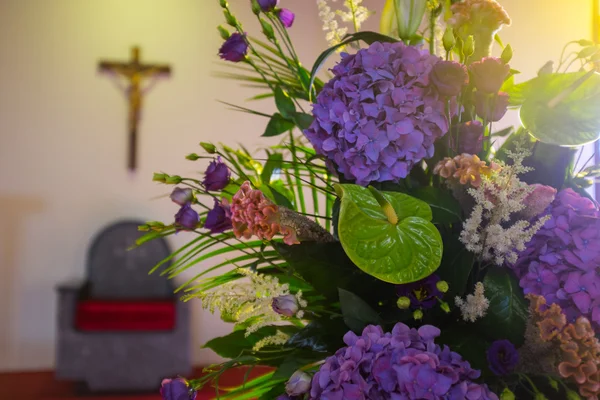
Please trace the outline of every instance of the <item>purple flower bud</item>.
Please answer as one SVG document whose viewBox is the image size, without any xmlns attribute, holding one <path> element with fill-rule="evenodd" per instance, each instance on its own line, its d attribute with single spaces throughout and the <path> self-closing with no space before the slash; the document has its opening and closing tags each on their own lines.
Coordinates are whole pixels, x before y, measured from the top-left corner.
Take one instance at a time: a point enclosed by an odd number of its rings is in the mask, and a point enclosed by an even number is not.
<svg viewBox="0 0 600 400">
<path fill-rule="evenodd" d="M 298 301 L 294 295 L 288 294 L 290 295 L 285 295 L 273 298 L 272 302 L 272 306 L 273 310 L 277 313 L 288 317 L 292 317 L 298 312 L 299 308 Z"/>
<path fill-rule="evenodd" d="M 295 15 L 291 10 L 283 8 L 283 9 L 278 10 L 278 14 L 279 18 L 283 25 L 287 28 L 291 28 L 293 24 L 295 19 Z"/>
<path fill-rule="evenodd" d="M 289 396 L 298 396 L 308 392 L 311 386 L 311 377 L 306 373 L 302 371 L 298 370 L 292 375 L 286 384 L 286 391 Z"/>
<path fill-rule="evenodd" d="M 187 203 L 191 202 L 191 201 L 193 197 L 192 189 L 188 188 L 182 188 L 176 187 L 171 194 L 170 197 L 173 202 L 181 206 L 185 205 Z"/>
<path fill-rule="evenodd" d="M 490 94 L 496 94 L 502 86 L 510 71 L 510 67 L 498 58 L 491 57 L 487 57 L 479 61 L 475 62 L 470 65 L 470 69 L 472 76 L 474 85 L 478 91 Z"/>
<path fill-rule="evenodd" d="M 459 140 L 457 152 L 461 154 L 465 153 L 472 154 L 478 154 L 483 148 L 483 142 L 484 128 L 481 122 L 474 120 L 461 124 L 458 129 Z"/>
<path fill-rule="evenodd" d="M 219 54 L 222 59 L 233 62 L 239 62 L 245 59 L 247 52 L 248 48 L 248 44 L 245 35 L 238 33 L 233 33 L 223 44 L 219 50 Z"/>
<path fill-rule="evenodd" d="M 475 95 L 475 110 L 477 115 L 488 122 L 495 122 L 500 120 L 505 114 L 507 110 L 509 102 L 509 94 L 500 91 L 497 96 L 490 95 L 476 90 Z"/>
<path fill-rule="evenodd" d="M 179 378 L 175 379 L 164 379 L 161 384 L 160 393 L 163 400 L 196 400 L 196 392 L 192 390 L 188 387 L 187 383 L 184 379 Z"/>
<path fill-rule="evenodd" d="M 283 394 L 279 396 L 275 399 L 278 400 L 292 400 L 292 398 L 286 394 Z"/>
<path fill-rule="evenodd" d="M 175 216 L 175 223 L 181 227 L 188 230 L 192 230 L 196 228 L 199 222 L 199 216 L 197 212 L 193 209 L 189 203 L 183 205 Z"/>
<path fill-rule="evenodd" d="M 396 294 L 400 297 L 407 297 L 410 301 L 410 307 L 413 309 L 423 308 L 428 309 L 433 307 L 436 303 L 438 298 L 442 298 L 443 294 L 437 287 L 437 283 L 441 281 L 437 275 L 433 274 L 425 278 L 415 282 L 406 284 L 396 285 Z"/>
<path fill-rule="evenodd" d="M 514 345 L 509 340 L 498 340 L 493 342 L 487 352 L 487 358 L 490 370 L 495 374 L 499 376 L 507 375 L 513 371 L 519 360 L 519 355 Z"/>
<path fill-rule="evenodd" d="M 207 213 L 207 216 L 204 224 L 204 228 L 209 229 L 212 234 L 221 233 L 232 228 L 231 213 L 229 204 L 224 200 L 221 204 L 215 199 L 214 208 Z"/>
<path fill-rule="evenodd" d="M 434 65 L 429 75 L 430 81 L 436 88 L 441 95 L 450 97 L 457 96 L 461 91 L 464 85 L 469 82 L 469 76 L 466 67 L 458 62 L 450 61 L 440 61 Z"/>
<path fill-rule="evenodd" d="M 267 12 L 271 11 L 277 6 L 279 1 L 277 0 L 257 0 L 257 2 L 263 12 Z"/>
<path fill-rule="evenodd" d="M 205 172 L 205 175 L 203 183 L 206 189 L 212 191 L 218 191 L 223 189 L 229 184 L 230 176 L 230 172 L 226 164 L 221 161 L 220 157 L 211 162 Z"/>
</svg>

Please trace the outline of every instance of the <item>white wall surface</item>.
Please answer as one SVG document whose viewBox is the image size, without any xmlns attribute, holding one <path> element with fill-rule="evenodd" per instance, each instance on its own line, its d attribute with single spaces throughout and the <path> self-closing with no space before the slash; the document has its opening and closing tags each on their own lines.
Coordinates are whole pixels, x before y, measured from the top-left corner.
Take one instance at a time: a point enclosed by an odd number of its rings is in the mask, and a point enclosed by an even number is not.
<svg viewBox="0 0 600 400">
<path fill-rule="evenodd" d="M 222 20 L 217 0 L 0 0 L 0 370 L 52 369 L 54 357 L 56 299 L 54 285 L 73 278 L 83 278 L 87 247 L 92 236 L 107 223 L 122 218 L 171 220 L 177 206 L 159 197 L 168 194 L 168 188 L 150 182 L 153 171 L 190 175 L 202 170 L 204 166 L 184 160 L 185 154 L 198 150 L 199 141 L 241 142 L 249 146 L 257 145 L 265 120 L 225 110 L 215 99 L 239 103 L 250 94 L 231 83 L 210 76 L 219 67 L 215 62 L 220 40 L 213 27 Z M 523 72 L 523 79 L 531 77 L 547 59 L 557 58 L 563 43 L 571 39 L 590 38 L 591 0 L 502 0 L 513 19 L 513 26 L 504 30 L 503 39 L 514 46 L 513 67 Z M 143 61 L 169 62 L 173 67 L 173 77 L 158 82 L 145 99 L 139 146 L 139 169 L 133 176 L 126 169 L 126 102 L 109 78 L 95 73 L 98 59 L 127 59 L 131 45 L 141 45 Z M 292 30 L 302 59 L 309 66 L 325 45 L 314 0 L 281 0 L 282 5 L 297 12 L 296 24 Z M 219 360 L 212 352 L 200 349 L 202 342 L 228 331 L 229 327 L 194 303 L 194 363 L 206 364 Z M 252 21 L 247 0 L 230 0 L 242 21 Z M 380 9 L 384 0 L 364 0 L 373 9 Z M 187 235 L 181 234 L 171 242 L 175 246 L 183 244 Z M 268 111 L 274 108 L 268 101 L 258 107 Z M 256 24 L 246 23 L 247 30 L 252 32 Z M 377 27 L 377 16 L 370 23 Z"/>
</svg>

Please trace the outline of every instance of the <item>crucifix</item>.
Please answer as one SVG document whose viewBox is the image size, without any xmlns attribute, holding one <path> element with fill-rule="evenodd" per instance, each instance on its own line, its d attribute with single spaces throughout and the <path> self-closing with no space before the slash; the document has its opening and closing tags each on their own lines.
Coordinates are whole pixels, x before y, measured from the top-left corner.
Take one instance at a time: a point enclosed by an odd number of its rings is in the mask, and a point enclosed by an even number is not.
<svg viewBox="0 0 600 400">
<path fill-rule="evenodd" d="M 140 50 L 138 46 L 131 49 L 131 60 L 125 63 L 123 62 L 101 61 L 99 64 L 99 71 L 117 74 L 127 80 L 127 86 L 123 89 L 127 95 L 129 104 L 128 121 L 129 148 L 128 157 L 128 168 L 132 171 L 136 169 L 137 163 L 137 133 L 141 115 L 142 96 L 150 87 L 142 88 L 142 80 L 146 78 L 155 78 L 162 75 L 167 77 L 171 71 L 170 65 L 150 64 L 142 64 L 140 61 Z"/>
</svg>

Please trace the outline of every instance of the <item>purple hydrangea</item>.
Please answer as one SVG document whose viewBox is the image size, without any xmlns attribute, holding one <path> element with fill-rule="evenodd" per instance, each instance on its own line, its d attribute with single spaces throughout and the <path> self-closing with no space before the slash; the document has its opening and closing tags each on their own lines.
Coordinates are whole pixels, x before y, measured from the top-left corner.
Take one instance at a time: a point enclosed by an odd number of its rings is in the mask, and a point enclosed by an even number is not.
<svg viewBox="0 0 600 400">
<path fill-rule="evenodd" d="M 412 167 L 421 160 L 433 156 L 435 141 L 448 131 L 448 123 L 445 113 L 446 101 L 430 83 L 429 75 L 433 66 L 440 60 L 425 50 L 400 43 L 375 43 L 353 55 L 342 53 L 342 59 L 333 69 L 334 78 L 326 83 L 313 106 L 314 121 L 305 134 L 317 151 L 328 158 L 346 178 L 364 186 L 373 181 L 396 181 L 407 176 Z"/>
<path fill-rule="evenodd" d="M 520 279 L 520 284 L 526 294 L 531 293 L 544 296 L 549 304 L 556 303 L 561 307 L 571 323 L 581 314 L 591 320 L 595 330 L 600 330 L 600 246 L 600 213 L 597 204 L 568 188 L 559 192 L 544 214 L 551 217 L 534 236 L 520 256 L 513 268 Z"/>
<path fill-rule="evenodd" d="M 330 400 L 348 400 L 367 399 L 376 400 L 399 399 L 433 399 L 499 400 L 497 396 L 484 385 L 472 381 L 480 377 L 480 371 L 472 369 L 469 363 L 446 346 L 441 347 L 434 342 L 441 332 L 438 328 L 428 325 L 421 326 L 418 330 L 398 322 L 390 333 L 384 333 L 381 327 L 371 325 L 365 328 L 360 337 L 349 331 L 343 338 L 347 346 L 338 350 L 335 355 L 328 358 L 313 378 L 309 399 Z"/>
</svg>

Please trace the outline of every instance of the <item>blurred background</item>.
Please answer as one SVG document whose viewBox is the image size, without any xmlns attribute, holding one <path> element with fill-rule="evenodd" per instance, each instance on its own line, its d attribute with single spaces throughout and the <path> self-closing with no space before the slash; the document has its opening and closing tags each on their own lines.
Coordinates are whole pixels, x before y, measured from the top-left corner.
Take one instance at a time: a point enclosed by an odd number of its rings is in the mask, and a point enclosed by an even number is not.
<svg viewBox="0 0 600 400">
<path fill-rule="evenodd" d="M 190 176 L 201 173 L 207 164 L 184 160 L 187 153 L 200 152 L 199 141 L 242 143 L 250 149 L 273 142 L 260 138 L 266 119 L 230 111 L 216 100 L 240 104 L 253 93 L 235 83 L 212 76 L 221 69 L 217 55 L 221 40 L 215 28 L 223 20 L 218 0 L 0 0 L 0 373 L 31 371 L 53 371 L 56 365 L 57 315 L 57 284 L 86 277 L 87 252 L 94 236 L 107 225 L 123 219 L 171 221 L 179 208 L 168 199 L 169 187 L 152 182 L 153 171 Z M 510 66 L 522 72 L 515 81 L 530 79 L 547 60 L 557 60 L 566 41 L 592 37 L 592 0 L 499 0 L 512 18 L 512 26 L 500 31 L 503 41 L 512 45 L 515 53 Z M 140 46 L 142 62 L 167 63 L 173 69 L 170 77 L 158 80 L 144 95 L 138 146 L 138 169 L 132 173 L 127 168 L 127 105 L 125 93 L 115 85 L 115 78 L 96 72 L 99 60 L 127 61 L 132 45 Z M 290 31 L 303 63 L 310 67 L 319 53 L 327 47 L 314 0 L 281 0 L 280 5 L 296 12 L 296 21 Z M 231 327 L 192 301 L 191 305 L 191 363 L 199 367 L 219 361 L 216 355 L 200 346 L 209 339 L 229 332 Z M 249 33 L 259 34 L 247 0 L 231 0 L 230 5 Z M 173 250 L 191 238 L 183 231 L 169 242 Z M 275 108 L 270 99 L 253 104 L 253 108 L 273 112 Z M 366 7 L 380 12 L 384 0 L 364 0 Z M 379 16 L 374 14 L 365 28 L 377 29 Z M 510 115 L 501 126 L 518 123 L 517 115 Z"/>
</svg>

